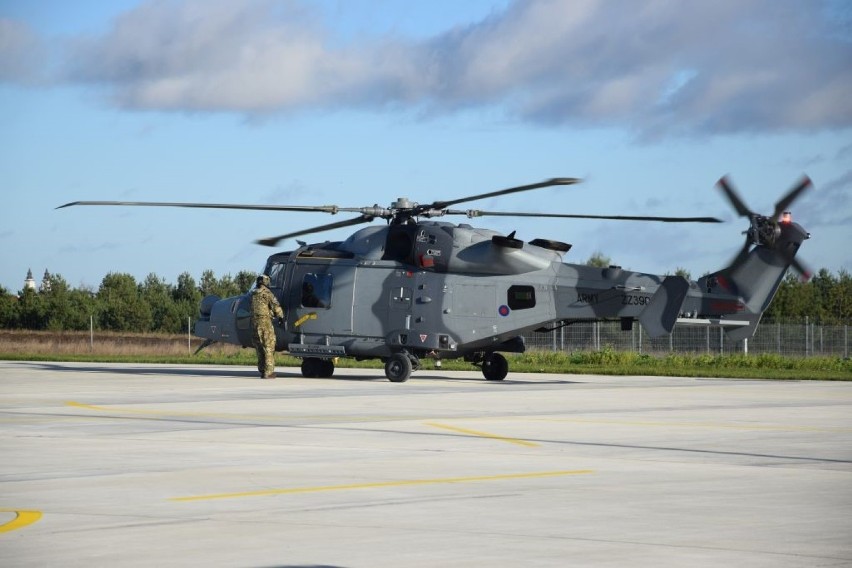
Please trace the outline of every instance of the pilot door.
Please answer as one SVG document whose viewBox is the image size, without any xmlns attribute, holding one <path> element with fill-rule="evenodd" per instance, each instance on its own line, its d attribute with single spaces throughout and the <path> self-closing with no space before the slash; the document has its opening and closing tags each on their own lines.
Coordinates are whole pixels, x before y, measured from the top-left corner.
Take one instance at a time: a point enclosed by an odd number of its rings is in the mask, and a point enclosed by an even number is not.
<svg viewBox="0 0 852 568">
<path fill-rule="evenodd" d="M 265 272 L 270 278 L 270 289 L 278 300 L 285 314 L 285 319 L 289 312 L 289 298 L 287 292 L 288 279 L 286 270 L 287 266 L 286 260 L 268 262 Z M 286 342 L 284 336 L 287 330 L 287 323 L 283 328 L 277 325 L 274 325 L 276 336 L 276 350 L 284 350 Z M 251 301 L 247 295 L 247 304 Z M 250 305 L 247 305 L 247 310 L 250 312 Z"/>
</svg>

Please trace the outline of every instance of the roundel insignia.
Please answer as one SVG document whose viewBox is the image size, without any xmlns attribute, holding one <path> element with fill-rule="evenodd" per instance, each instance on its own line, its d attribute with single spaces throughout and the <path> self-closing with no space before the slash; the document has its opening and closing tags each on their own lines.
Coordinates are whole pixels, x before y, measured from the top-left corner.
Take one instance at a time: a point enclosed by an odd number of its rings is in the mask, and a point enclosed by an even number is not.
<svg viewBox="0 0 852 568">
<path fill-rule="evenodd" d="M 509 315 L 510 311 L 509 307 L 506 305 L 502 305 L 498 308 L 498 312 L 501 316 L 505 317 Z"/>
</svg>

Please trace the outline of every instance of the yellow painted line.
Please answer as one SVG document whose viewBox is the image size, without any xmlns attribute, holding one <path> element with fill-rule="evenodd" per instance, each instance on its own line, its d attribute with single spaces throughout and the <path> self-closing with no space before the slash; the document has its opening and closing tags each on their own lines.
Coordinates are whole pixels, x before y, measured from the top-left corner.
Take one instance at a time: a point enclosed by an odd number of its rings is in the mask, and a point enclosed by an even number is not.
<svg viewBox="0 0 852 568">
<path fill-rule="evenodd" d="M 539 444 L 525 440 L 497 435 L 495 434 L 469 429 L 457 427 L 445 424 L 433 422 L 427 422 L 426 424 L 434 427 L 448 430 L 479 437 L 489 438 L 509 443 L 531 447 L 537 447 Z"/>
<path fill-rule="evenodd" d="M 794 425 L 773 425 L 722 423 L 688 422 L 643 421 L 608 420 L 602 419 L 572 419 L 524 417 L 523 420 L 546 422 L 632 426 L 700 428 L 725 429 L 752 431 L 771 431 L 830 432 L 841 433 L 852 432 L 852 428 L 830 427 L 818 427 Z"/>
<path fill-rule="evenodd" d="M 450 484 L 518 479 L 526 479 L 591 474 L 594 470 L 565 470 L 561 471 L 538 472 L 484 476 L 405 480 L 367 483 L 324 486 L 288 488 L 226 493 L 169 498 L 170 501 L 184 502 L 251 497 L 291 494 L 296 494 L 378 488 L 442 484 Z"/>
<path fill-rule="evenodd" d="M 0 532 L 7 532 L 19 529 L 36 522 L 41 519 L 42 513 L 38 511 L 20 511 L 8 509 L 0 509 L 0 512 L 12 512 L 16 514 L 16 518 L 7 523 L 0 526 Z"/>
</svg>

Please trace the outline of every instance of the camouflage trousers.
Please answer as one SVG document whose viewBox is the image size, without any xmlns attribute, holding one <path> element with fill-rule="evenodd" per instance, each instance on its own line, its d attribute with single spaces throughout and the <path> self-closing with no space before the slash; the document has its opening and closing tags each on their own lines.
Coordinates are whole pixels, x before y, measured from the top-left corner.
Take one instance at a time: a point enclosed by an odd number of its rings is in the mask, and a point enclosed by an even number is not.
<svg viewBox="0 0 852 568">
<path fill-rule="evenodd" d="M 276 336 L 270 321 L 269 325 L 259 325 L 254 328 L 253 340 L 258 359 L 258 370 L 263 378 L 274 373 L 275 362 L 274 353 L 275 355 Z"/>
</svg>

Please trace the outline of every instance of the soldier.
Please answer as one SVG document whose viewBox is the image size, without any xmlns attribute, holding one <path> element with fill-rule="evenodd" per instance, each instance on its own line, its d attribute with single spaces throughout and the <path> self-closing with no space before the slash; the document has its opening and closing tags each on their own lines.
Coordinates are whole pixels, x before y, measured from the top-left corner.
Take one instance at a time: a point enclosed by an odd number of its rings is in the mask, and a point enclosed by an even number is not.
<svg viewBox="0 0 852 568">
<path fill-rule="evenodd" d="M 276 318 L 279 325 L 284 325 L 284 313 L 277 299 L 269 288 L 270 279 L 268 275 L 259 275 L 256 281 L 256 287 L 251 294 L 251 301 L 253 340 L 258 356 L 258 369 L 262 378 L 267 379 L 275 378 L 274 368 L 275 362 L 274 357 L 276 341 L 276 337 L 271 319 Z"/>
</svg>

